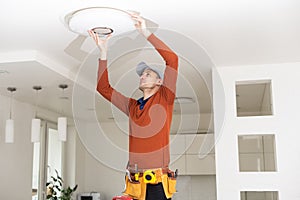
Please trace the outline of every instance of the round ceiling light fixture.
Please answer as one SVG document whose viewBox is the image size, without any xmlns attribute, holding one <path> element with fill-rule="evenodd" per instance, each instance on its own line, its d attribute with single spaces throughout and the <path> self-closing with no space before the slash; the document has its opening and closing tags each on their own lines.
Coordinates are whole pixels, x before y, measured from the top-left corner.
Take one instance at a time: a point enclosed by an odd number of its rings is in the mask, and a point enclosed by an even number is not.
<svg viewBox="0 0 300 200">
<path fill-rule="evenodd" d="M 88 7 L 73 11 L 64 16 L 64 23 L 67 28 L 71 31 L 78 34 L 88 36 L 88 30 L 92 30 L 100 35 L 107 35 L 111 33 L 114 35 L 118 35 L 127 32 L 135 30 L 134 24 L 131 18 L 131 13 L 134 12 L 125 11 L 120 9 L 109 7 Z"/>
</svg>

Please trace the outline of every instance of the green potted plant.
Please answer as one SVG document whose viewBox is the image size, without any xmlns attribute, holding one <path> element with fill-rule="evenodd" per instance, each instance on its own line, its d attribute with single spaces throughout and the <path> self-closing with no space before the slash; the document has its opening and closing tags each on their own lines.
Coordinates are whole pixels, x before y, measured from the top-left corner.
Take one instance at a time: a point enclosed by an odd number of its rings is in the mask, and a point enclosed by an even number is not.
<svg viewBox="0 0 300 200">
<path fill-rule="evenodd" d="M 73 192 L 76 191 L 78 185 L 76 183 L 75 187 L 71 188 L 69 185 L 67 188 L 63 188 L 63 180 L 59 175 L 58 171 L 56 170 L 55 169 L 56 175 L 56 177 L 52 176 L 50 181 L 46 183 L 47 191 L 47 199 L 54 200 L 71 200 Z"/>
</svg>

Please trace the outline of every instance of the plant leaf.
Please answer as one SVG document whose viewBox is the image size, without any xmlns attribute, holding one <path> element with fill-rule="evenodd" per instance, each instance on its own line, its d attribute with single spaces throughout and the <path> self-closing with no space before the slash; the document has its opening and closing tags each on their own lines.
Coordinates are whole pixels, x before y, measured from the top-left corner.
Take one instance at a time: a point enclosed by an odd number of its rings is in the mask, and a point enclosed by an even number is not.
<svg viewBox="0 0 300 200">
<path fill-rule="evenodd" d="M 53 180 L 54 181 L 56 182 L 57 180 L 58 179 L 52 176 L 51 177 Z"/>
<path fill-rule="evenodd" d="M 59 191 L 61 191 L 61 188 L 59 186 L 55 185 L 55 188 Z"/>
<path fill-rule="evenodd" d="M 58 172 L 55 168 L 56 176 L 57 174 L 57 179 L 61 180 L 63 182 L 62 178 L 60 177 Z"/>
<path fill-rule="evenodd" d="M 78 186 L 78 184 L 76 184 L 74 188 L 72 190 L 73 192 L 76 191 L 76 190 Z"/>
</svg>

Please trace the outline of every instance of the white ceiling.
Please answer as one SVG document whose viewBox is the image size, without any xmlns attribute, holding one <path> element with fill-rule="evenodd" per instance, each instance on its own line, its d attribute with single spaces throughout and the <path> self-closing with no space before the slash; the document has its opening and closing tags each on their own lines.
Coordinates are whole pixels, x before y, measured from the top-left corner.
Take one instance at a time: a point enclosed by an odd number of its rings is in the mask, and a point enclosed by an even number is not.
<svg viewBox="0 0 300 200">
<path fill-rule="evenodd" d="M 46 0 L 42 1 L 38 0 L 12 0 L 0 2 L 0 22 L 1 26 L 0 39 L 0 95 L 9 95 L 6 88 L 11 86 L 18 87 L 14 97 L 19 100 L 36 104 L 36 92 L 31 88 L 35 85 L 40 85 L 44 88 L 39 94 L 38 106 L 57 112 L 61 112 L 61 91 L 57 86 L 62 83 L 70 84 L 64 95 L 69 97 L 65 110 L 72 117 L 72 95 L 73 83 L 86 55 L 84 51 L 88 52 L 94 48 L 92 41 L 88 38 L 82 38 L 67 29 L 63 24 L 61 20 L 66 13 L 75 9 L 93 6 L 107 6 L 121 9 L 138 11 L 143 16 L 159 25 L 161 29 L 168 30 L 187 37 L 201 47 L 202 47 L 216 67 L 293 62 L 300 62 L 300 0 L 237 0 L 219 1 L 215 0 L 199 1 L 187 0 L 183 1 L 131 0 L 99 0 L 95 1 L 91 0 Z M 178 96 L 192 96 L 196 98 L 202 108 L 201 112 L 209 112 L 209 99 L 207 91 L 205 96 L 201 92 L 203 88 L 202 80 L 194 76 L 194 70 L 182 59 L 180 71 L 183 78 L 178 85 Z M 113 76 L 132 70 L 132 66 L 135 62 L 131 60 L 126 66 L 119 71 L 112 68 Z M 136 77 L 126 79 L 128 86 L 134 87 L 136 83 Z M 193 106 L 182 105 L 188 114 L 196 111 Z M 85 40 L 83 51 L 76 43 L 81 39 Z M 190 80 L 191 86 L 184 86 L 184 80 Z M 99 98 L 100 108 L 104 101 Z M 124 56 L 119 62 L 128 57 Z M 116 80 L 112 76 L 112 82 Z M 97 55 L 94 59 L 96 64 Z"/>
</svg>

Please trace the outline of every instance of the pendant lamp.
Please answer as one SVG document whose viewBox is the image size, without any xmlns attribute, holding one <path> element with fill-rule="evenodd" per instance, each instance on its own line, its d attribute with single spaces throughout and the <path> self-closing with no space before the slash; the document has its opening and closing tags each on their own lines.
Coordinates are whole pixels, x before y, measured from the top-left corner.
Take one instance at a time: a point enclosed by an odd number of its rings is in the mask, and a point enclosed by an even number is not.
<svg viewBox="0 0 300 200">
<path fill-rule="evenodd" d="M 33 86 L 33 88 L 36 92 L 35 110 L 35 114 L 33 120 L 32 118 L 31 129 L 31 142 L 39 142 L 40 140 L 40 134 L 41 124 L 41 120 L 37 118 L 37 108 L 38 96 L 38 92 L 43 88 L 40 86 Z"/>
<path fill-rule="evenodd" d="M 58 132 L 59 140 L 62 141 L 66 141 L 67 139 L 67 118 L 64 116 L 63 107 L 64 106 L 62 102 L 62 114 L 61 112 L 62 116 L 60 118 L 59 116 L 57 122 Z M 64 90 L 68 88 L 68 85 L 66 84 L 61 84 L 60 83 L 59 88 L 62 89 L 62 95 L 60 99 L 63 100 L 67 98 L 64 95 Z"/>
<path fill-rule="evenodd" d="M 13 94 L 16 90 L 16 88 L 14 87 L 8 87 L 7 90 L 11 93 L 10 100 L 10 110 L 9 119 L 6 120 L 5 135 L 5 142 L 8 143 L 13 143 L 14 141 L 14 120 L 12 118 L 12 106 L 13 106 L 12 104 Z"/>
</svg>

